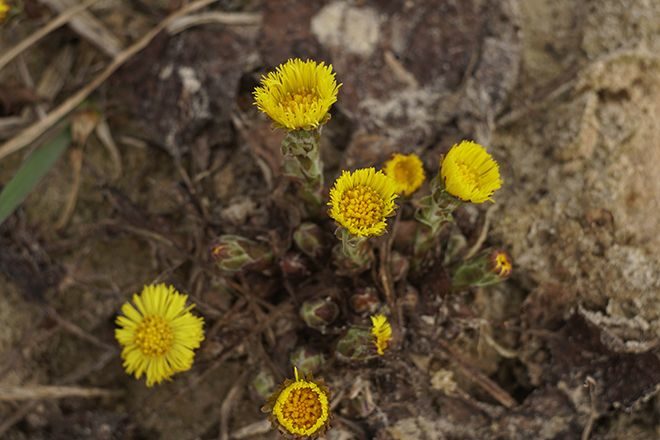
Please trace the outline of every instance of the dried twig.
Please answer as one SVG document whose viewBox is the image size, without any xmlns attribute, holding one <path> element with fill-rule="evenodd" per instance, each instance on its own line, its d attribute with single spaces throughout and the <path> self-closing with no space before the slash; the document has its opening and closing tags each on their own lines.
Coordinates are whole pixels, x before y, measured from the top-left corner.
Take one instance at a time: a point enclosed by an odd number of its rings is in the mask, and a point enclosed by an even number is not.
<svg viewBox="0 0 660 440">
<path fill-rule="evenodd" d="M 450 355 L 451 360 L 455 362 L 462 367 L 462 372 L 478 385 L 492 396 L 497 401 L 507 408 L 511 408 L 517 405 L 516 400 L 508 393 L 497 384 L 469 364 L 462 354 L 448 344 L 443 339 L 438 339 L 437 342 L 440 347 Z"/>
<path fill-rule="evenodd" d="M 266 419 L 265 419 L 250 424 L 238 429 L 231 434 L 230 438 L 238 440 L 251 437 L 259 434 L 263 434 L 271 430 L 271 423 Z"/>
<path fill-rule="evenodd" d="M 20 150 L 36 140 L 58 121 L 67 115 L 79 105 L 94 91 L 102 84 L 120 67 L 127 61 L 142 50 L 162 31 L 171 23 L 178 18 L 207 6 L 219 0 L 198 0 L 178 10 L 166 18 L 148 32 L 136 42 L 116 56 L 110 65 L 109 65 L 89 83 L 55 109 L 44 118 L 28 127 L 11 139 L 0 146 L 0 160 L 8 155 Z"/>
<path fill-rule="evenodd" d="M 249 370 L 245 370 L 235 382 L 227 394 L 221 406 L 220 411 L 219 433 L 218 438 L 220 440 L 229 440 L 229 421 L 232 409 L 240 398 L 244 390 L 247 379 L 250 372 Z"/>
<path fill-rule="evenodd" d="M 88 0 L 80 4 L 65 11 L 47 24 L 12 48 L 7 51 L 4 55 L 0 56 L 0 70 L 6 66 L 10 61 L 51 32 L 68 22 L 73 17 L 100 0 Z"/>
<path fill-rule="evenodd" d="M 491 205 L 487 210 L 485 214 L 484 223 L 481 229 L 479 236 L 473 245 L 468 251 L 463 258 L 463 260 L 467 260 L 476 254 L 484 243 L 486 239 L 490 224 L 490 219 L 494 210 L 495 205 Z"/>
<path fill-rule="evenodd" d="M 191 27 L 207 24 L 218 24 L 230 26 L 255 26 L 261 24 L 262 14 L 260 13 L 225 12 L 215 11 L 210 12 L 180 17 L 168 26 L 168 31 L 170 36 L 179 33 Z"/>
<path fill-rule="evenodd" d="M 97 19 L 90 12 L 82 11 L 78 14 L 69 20 L 69 26 L 76 32 L 110 57 L 115 57 L 121 52 L 122 46 L 120 40 L 105 27 L 102 22 Z M 77 0 L 40 0 L 40 2 L 59 12 L 66 10 L 77 3 Z"/>
<path fill-rule="evenodd" d="M 89 388 L 73 386 L 54 386 L 35 385 L 31 386 L 17 386 L 12 387 L 0 386 L 0 401 L 16 401 L 29 400 L 58 399 L 75 397 L 82 398 L 115 397 L 123 393 L 118 390 L 111 390 L 96 388 Z"/>
</svg>

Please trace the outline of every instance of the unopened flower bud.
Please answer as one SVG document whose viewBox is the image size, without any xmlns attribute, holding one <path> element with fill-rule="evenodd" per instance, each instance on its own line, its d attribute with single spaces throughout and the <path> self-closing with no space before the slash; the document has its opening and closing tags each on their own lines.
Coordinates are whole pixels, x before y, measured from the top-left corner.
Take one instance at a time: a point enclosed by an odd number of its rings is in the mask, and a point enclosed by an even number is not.
<svg viewBox="0 0 660 440">
<path fill-rule="evenodd" d="M 230 272 L 237 272 L 247 270 L 260 271 L 265 269 L 272 263 L 273 255 L 269 248 L 263 244 L 251 240 L 240 236 L 232 235 L 222 235 L 211 248 L 211 253 L 221 271 Z"/>
<path fill-rule="evenodd" d="M 313 258 L 320 256 L 323 252 L 323 233 L 320 227 L 314 223 L 305 222 L 299 225 L 293 234 L 293 240 L 298 248 L 307 255 Z"/>
<path fill-rule="evenodd" d="M 315 374 L 318 372 L 325 361 L 324 355 L 318 351 L 307 347 L 300 347 L 291 354 L 290 361 L 293 366 L 297 367 L 300 372 L 306 376 Z"/>
<path fill-rule="evenodd" d="M 350 327 L 337 343 L 335 352 L 337 359 L 346 362 L 357 361 L 357 362 L 369 360 L 379 356 L 374 348 L 374 339 L 369 329 L 365 329 L 356 327 Z"/>
<path fill-rule="evenodd" d="M 273 376 L 269 371 L 265 370 L 261 370 L 257 374 L 252 381 L 252 386 L 259 397 L 265 400 L 272 393 L 275 386 L 275 380 Z"/>
<path fill-rule="evenodd" d="M 296 277 L 308 275 L 310 273 L 306 262 L 304 258 L 299 254 L 294 252 L 289 252 L 281 258 L 279 264 L 283 274 L 287 277 Z"/>
<path fill-rule="evenodd" d="M 333 322 L 339 315 L 339 306 L 329 297 L 305 301 L 300 308 L 300 315 L 304 322 L 310 327 L 318 330 L 324 333 L 327 326 Z"/>
<path fill-rule="evenodd" d="M 487 250 L 461 263 L 452 274 L 452 288 L 463 288 L 472 286 L 479 287 L 487 286 L 501 282 L 508 278 L 512 270 L 512 265 L 511 258 L 508 253 L 502 250 Z"/>
<path fill-rule="evenodd" d="M 373 314 L 380 308 L 381 304 L 377 291 L 374 287 L 368 286 L 369 287 L 358 288 L 354 294 L 349 299 L 349 303 L 353 311 L 358 314 Z"/>
</svg>

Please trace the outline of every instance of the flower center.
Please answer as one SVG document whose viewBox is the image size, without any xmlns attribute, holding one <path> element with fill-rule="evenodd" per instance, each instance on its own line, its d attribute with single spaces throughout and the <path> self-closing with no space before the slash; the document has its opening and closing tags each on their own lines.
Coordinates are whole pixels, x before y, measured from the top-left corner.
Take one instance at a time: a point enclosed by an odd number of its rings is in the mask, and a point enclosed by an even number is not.
<svg viewBox="0 0 660 440">
<path fill-rule="evenodd" d="M 360 185 L 354 188 L 344 191 L 339 206 L 341 212 L 350 226 L 354 228 L 359 228 L 370 227 L 382 220 L 383 200 L 377 192 L 368 186 Z"/>
<path fill-rule="evenodd" d="M 502 253 L 496 254 L 495 263 L 495 272 L 500 276 L 507 276 L 511 272 L 512 266 L 506 255 Z"/>
<path fill-rule="evenodd" d="M 466 185 L 474 189 L 480 189 L 480 175 L 476 169 L 468 165 L 462 161 L 457 161 L 456 165 L 460 171 L 461 174 Z"/>
<path fill-rule="evenodd" d="M 291 391 L 287 399 L 282 406 L 282 412 L 283 418 L 291 423 L 296 429 L 308 429 L 312 427 L 322 415 L 322 406 L 317 393 L 309 388 L 298 388 Z"/>
<path fill-rule="evenodd" d="M 163 355 L 169 351 L 173 342 L 173 333 L 169 324 L 161 316 L 146 316 L 138 326 L 135 332 L 135 343 L 145 356 L 149 356 L 154 357 Z"/>
<path fill-rule="evenodd" d="M 402 182 L 407 184 L 413 181 L 415 173 L 410 165 L 406 162 L 403 161 L 396 164 L 394 168 L 395 179 L 399 182 Z"/>
<path fill-rule="evenodd" d="M 314 91 L 307 89 L 300 89 L 287 95 L 284 99 L 282 104 L 288 112 L 306 111 L 318 102 L 319 98 L 318 94 Z"/>
</svg>

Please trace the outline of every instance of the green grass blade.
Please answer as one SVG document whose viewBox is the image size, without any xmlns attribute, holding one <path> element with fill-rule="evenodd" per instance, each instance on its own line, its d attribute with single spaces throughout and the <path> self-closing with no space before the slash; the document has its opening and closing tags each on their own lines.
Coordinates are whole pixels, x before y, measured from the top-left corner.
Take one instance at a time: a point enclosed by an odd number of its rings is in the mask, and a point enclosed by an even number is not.
<svg viewBox="0 0 660 440">
<path fill-rule="evenodd" d="M 71 135 L 69 126 L 53 139 L 40 147 L 30 155 L 28 159 L 23 163 L 14 176 L 5 186 L 0 193 L 0 225 L 4 222 L 25 199 L 38 183 L 53 166 L 62 154 L 71 143 Z"/>
</svg>

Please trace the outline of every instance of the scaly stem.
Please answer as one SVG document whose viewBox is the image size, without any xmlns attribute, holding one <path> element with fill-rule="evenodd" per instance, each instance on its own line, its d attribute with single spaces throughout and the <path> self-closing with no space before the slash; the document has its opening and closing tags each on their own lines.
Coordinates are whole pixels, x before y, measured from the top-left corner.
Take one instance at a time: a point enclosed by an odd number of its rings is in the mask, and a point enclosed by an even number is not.
<svg viewBox="0 0 660 440">
<path fill-rule="evenodd" d="M 415 214 L 415 219 L 426 227 L 418 228 L 414 242 L 414 251 L 415 259 L 421 259 L 433 246 L 443 226 L 453 220 L 452 214 L 454 210 L 460 206 L 462 202 L 457 198 L 446 192 L 442 179 L 438 174 L 431 182 L 431 194 L 420 199 L 419 203 L 420 205 Z"/>
<path fill-rule="evenodd" d="M 298 183 L 300 196 L 304 199 L 312 213 L 318 213 L 322 205 L 323 173 L 323 167 L 320 155 L 320 128 L 311 130 L 298 130 L 288 132 L 281 144 L 281 150 L 283 157 L 283 174 Z"/>
</svg>

